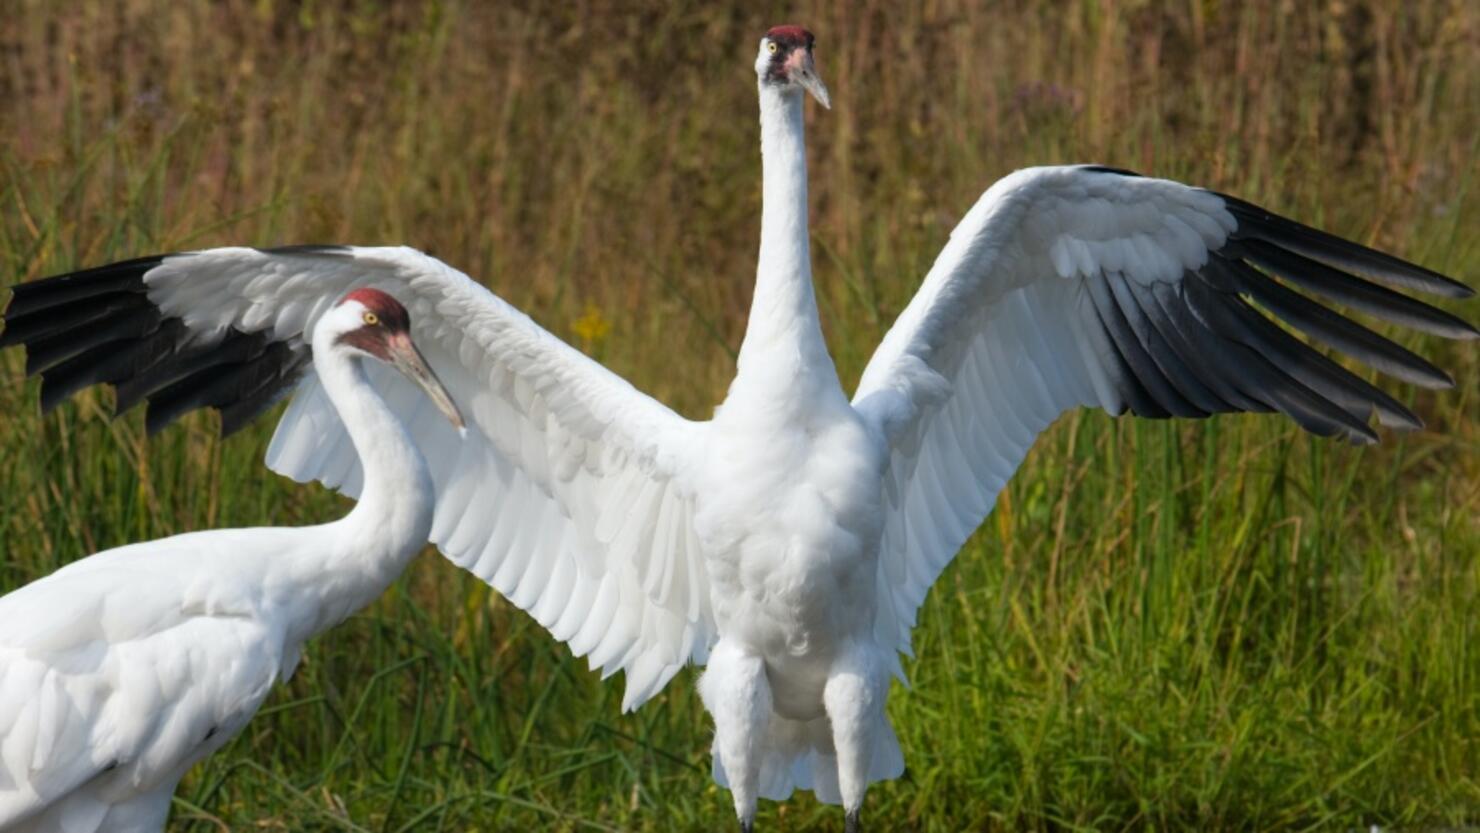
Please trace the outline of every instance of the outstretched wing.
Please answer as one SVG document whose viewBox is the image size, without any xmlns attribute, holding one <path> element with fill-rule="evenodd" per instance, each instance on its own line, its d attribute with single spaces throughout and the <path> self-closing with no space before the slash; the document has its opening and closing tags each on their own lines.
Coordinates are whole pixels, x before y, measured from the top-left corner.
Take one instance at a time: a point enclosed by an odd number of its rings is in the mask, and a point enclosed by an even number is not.
<svg viewBox="0 0 1480 833">
<path fill-rule="evenodd" d="M 910 629 L 927 590 L 990 510 L 1037 436 L 1062 412 L 1080 405 L 1156 418 L 1199 417 L 1228 412 L 1282 412 L 1313 433 L 1375 442 L 1370 416 L 1387 426 L 1415 428 L 1422 424 L 1406 407 L 1271 321 L 1270 316 L 1390 376 L 1425 388 L 1449 387 L 1454 380 L 1424 359 L 1290 288 L 1305 290 L 1382 319 L 1448 338 L 1473 339 L 1478 332 L 1465 321 L 1351 274 L 1363 274 L 1386 284 L 1458 298 L 1473 294 L 1467 287 L 1420 267 L 1279 217 L 1241 200 L 1175 183 L 1096 166 L 1027 168 L 997 182 L 958 225 L 915 297 L 886 336 L 865 370 L 853 403 L 883 430 L 891 443 L 876 636 L 908 654 Z"/>
<path fill-rule="evenodd" d="M 598 668 L 627 671 L 627 709 L 654 695 L 687 661 L 703 661 L 714 636 L 707 575 L 690 525 L 692 499 L 686 470 L 706 425 L 685 420 L 558 339 L 462 273 L 412 249 L 319 246 L 269 250 L 226 248 L 134 260 L 15 287 L 0 345 L 25 343 L 28 373 L 42 373 L 42 406 L 50 407 L 87 384 L 116 385 L 119 411 L 145 400 L 151 432 L 191 409 L 210 406 L 221 410 L 223 432 L 235 431 L 285 394 L 295 394 L 268 451 L 268 465 L 297 480 L 315 479 L 355 496 L 361 487 L 358 457 L 312 371 L 309 334 L 316 319 L 352 288 L 371 285 L 395 295 L 411 312 L 415 339 L 470 421 L 462 439 L 407 382 L 383 368 L 371 368 L 371 376 L 427 457 L 438 493 L 432 540 L 451 560 L 488 582 Z"/>
</svg>

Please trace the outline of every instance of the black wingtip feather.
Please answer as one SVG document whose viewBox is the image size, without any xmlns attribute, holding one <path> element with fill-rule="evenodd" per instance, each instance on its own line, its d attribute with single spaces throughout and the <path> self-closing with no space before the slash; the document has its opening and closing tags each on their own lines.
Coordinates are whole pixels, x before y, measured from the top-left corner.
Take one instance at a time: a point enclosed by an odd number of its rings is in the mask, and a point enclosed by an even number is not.
<svg viewBox="0 0 1480 833">
<path fill-rule="evenodd" d="M 115 389 L 115 416 L 147 401 L 146 428 L 152 435 L 189 410 L 208 406 L 222 412 L 222 435 L 233 434 L 293 389 L 310 358 L 299 333 L 284 341 L 272 341 L 266 331 L 245 333 L 231 328 L 222 334 L 191 331 L 180 318 L 168 317 L 150 300 L 144 277 L 171 255 L 153 255 L 46 278 L 13 287 L 3 317 L 5 329 L 0 331 L 0 347 L 25 346 L 28 374 L 42 374 L 40 405 L 46 413 L 83 388 L 108 383 Z M 261 250 L 278 256 L 333 257 L 352 255 L 352 247 L 336 245 L 300 245 Z"/>
<path fill-rule="evenodd" d="M 294 244 L 274 247 L 260 248 L 257 250 L 267 254 L 282 255 L 344 256 L 353 254 L 353 247 L 340 244 Z"/>
<path fill-rule="evenodd" d="M 272 342 L 243 361 L 230 363 L 212 363 L 149 396 L 146 408 L 146 431 L 153 435 L 184 414 L 203 407 L 221 409 L 259 394 L 266 388 L 291 385 L 296 377 L 294 373 L 302 364 L 303 356 L 284 342 Z"/>
<path fill-rule="evenodd" d="M 1157 323 L 1157 317 L 1161 310 L 1153 297 L 1139 298 L 1122 273 L 1106 273 L 1104 277 L 1118 306 L 1147 355 L 1153 360 L 1173 390 L 1185 401 L 1186 411 L 1176 415 L 1194 418 L 1201 418 L 1227 409 L 1229 404 L 1208 388 L 1188 366 Z"/>
<path fill-rule="evenodd" d="M 1356 322 L 1348 319 L 1288 288 L 1247 264 L 1215 254 L 1201 273 L 1205 278 L 1229 282 L 1225 291 L 1239 292 L 1249 295 L 1284 321 L 1317 341 L 1346 354 L 1387 375 L 1424 388 L 1443 389 L 1453 386 L 1453 378 L 1423 358 Z"/>
<path fill-rule="evenodd" d="M 1222 193 L 1214 192 L 1223 200 L 1239 225 L 1233 234 L 1236 239 L 1252 237 L 1269 241 L 1289 251 L 1334 267 L 1370 277 L 1391 285 L 1457 299 L 1472 297 L 1475 289 L 1439 273 L 1393 256 L 1275 214 L 1259 206 Z"/>
<path fill-rule="evenodd" d="M 1188 305 L 1212 331 L 1224 336 L 1221 346 L 1223 361 L 1236 362 L 1236 372 L 1230 374 L 1235 380 L 1247 378 L 1250 388 L 1246 391 L 1294 419 L 1305 429 L 1322 436 L 1342 434 L 1349 438 L 1376 441 L 1376 434 L 1364 420 L 1308 387 L 1259 350 L 1254 349 L 1237 338 L 1238 330 L 1226 298 L 1220 298 L 1216 289 L 1205 283 L 1192 283 L 1187 286 Z"/>
<path fill-rule="evenodd" d="M 1238 296 L 1230 296 L 1222 307 L 1232 314 L 1222 322 L 1231 329 L 1229 336 L 1275 359 L 1278 367 L 1289 376 L 1349 413 L 1353 418 L 1365 423 L 1375 414 L 1383 425 L 1418 428 L 1423 425 L 1415 415 L 1399 402 L 1318 352 L 1308 347 L 1258 313 Z"/>
<path fill-rule="evenodd" d="M 1323 295 L 1368 314 L 1424 332 L 1452 339 L 1468 340 L 1480 334 L 1472 325 L 1453 315 L 1406 296 L 1260 239 L 1249 239 L 1226 245 L 1225 251 L 1248 261 L 1310 291 Z"/>
<path fill-rule="evenodd" d="M 143 278 L 146 273 L 164 261 L 165 255 L 153 255 L 84 270 L 54 276 L 13 286 L 12 295 L 4 316 L 7 320 L 90 298 L 124 292 L 143 294 L 146 290 Z"/>
<path fill-rule="evenodd" d="M 219 366 L 228 366 L 242 363 L 258 357 L 270 343 L 265 332 L 247 334 L 231 329 L 220 341 L 207 346 L 183 347 L 173 355 L 138 375 L 117 384 L 115 413 L 122 413 L 182 380 Z"/>
<path fill-rule="evenodd" d="M 1105 357 L 1116 363 L 1121 372 L 1117 380 L 1119 390 L 1131 411 L 1138 416 L 1161 419 L 1169 418 L 1173 415 L 1161 402 L 1148 386 L 1163 382 L 1149 362 L 1142 360 L 1141 350 L 1128 328 L 1102 280 L 1086 282 L 1086 295 L 1101 326 L 1100 333 L 1104 341 Z"/>
<path fill-rule="evenodd" d="M 145 304 L 128 308 L 113 316 L 76 329 L 47 335 L 26 344 L 26 372 L 28 376 L 47 370 L 74 356 L 102 345 L 144 337 L 157 329 L 161 321 L 160 311 L 151 305 Z"/>
<path fill-rule="evenodd" d="M 184 334 L 184 325 L 177 319 L 169 319 L 148 336 L 123 346 L 107 343 L 60 363 L 42 374 L 41 405 L 42 413 L 48 413 L 74 393 L 95 384 L 115 384 L 145 372 L 175 353 Z"/>
<path fill-rule="evenodd" d="M 0 349 L 33 342 L 62 334 L 128 311 L 135 311 L 151 306 L 142 295 L 124 292 L 104 295 L 75 302 L 60 309 L 40 310 L 18 315 L 6 315 L 5 328 L 0 334 Z"/>
<path fill-rule="evenodd" d="M 1080 170 L 1090 172 L 1111 174 L 1128 177 L 1137 178 L 1143 177 L 1139 173 L 1126 169 L 1110 166 L 1089 164 L 1078 166 Z"/>
<path fill-rule="evenodd" d="M 276 373 L 264 379 L 256 388 L 244 394 L 236 402 L 220 407 L 220 432 L 223 439 L 236 433 L 251 423 L 260 415 L 286 396 L 301 379 L 309 357 L 305 354 L 294 361 L 285 362 Z"/>
<path fill-rule="evenodd" d="M 1183 286 L 1166 283 L 1154 283 L 1151 288 L 1156 307 L 1150 318 L 1167 322 L 1165 327 L 1157 324 L 1172 349 L 1187 361 L 1224 405 L 1213 410 L 1217 412 L 1243 411 L 1248 412 L 1267 412 L 1270 408 L 1237 390 L 1227 379 L 1228 374 L 1219 364 L 1222 354 L 1218 349 L 1200 343 L 1207 335 L 1206 330 L 1190 311 L 1185 299 Z"/>
</svg>

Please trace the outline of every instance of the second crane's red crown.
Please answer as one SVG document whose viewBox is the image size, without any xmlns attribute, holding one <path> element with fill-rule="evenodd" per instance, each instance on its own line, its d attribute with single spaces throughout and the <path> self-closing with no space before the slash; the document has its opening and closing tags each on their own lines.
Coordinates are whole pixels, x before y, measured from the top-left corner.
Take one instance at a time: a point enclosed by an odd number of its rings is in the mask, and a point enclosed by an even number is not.
<svg viewBox="0 0 1480 833">
<path fill-rule="evenodd" d="M 367 287 L 363 287 L 352 291 L 345 296 L 341 303 L 352 301 L 358 302 L 368 310 L 376 314 L 385 327 L 393 331 L 409 331 L 409 313 L 399 301 L 388 293 L 378 289 Z"/>
</svg>

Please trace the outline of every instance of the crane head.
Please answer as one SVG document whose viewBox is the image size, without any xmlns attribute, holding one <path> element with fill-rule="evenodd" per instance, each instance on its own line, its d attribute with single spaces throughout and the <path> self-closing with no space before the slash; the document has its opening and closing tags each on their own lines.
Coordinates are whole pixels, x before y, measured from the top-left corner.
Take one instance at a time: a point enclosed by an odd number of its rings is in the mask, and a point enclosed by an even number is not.
<svg viewBox="0 0 1480 833">
<path fill-rule="evenodd" d="M 830 95 L 815 69 L 813 51 L 815 39 L 811 32 L 799 26 L 785 25 L 771 28 L 761 40 L 755 67 L 761 84 L 786 89 L 805 90 L 826 108 L 830 108 Z"/>
<path fill-rule="evenodd" d="M 464 420 L 452 398 L 411 339 L 409 313 L 401 303 L 388 293 L 375 288 L 359 288 L 348 293 L 317 325 L 330 327 L 333 334 L 333 349 L 342 349 L 389 364 L 423 390 L 434 404 L 459 431 L 465 431 Z"/>
</svg>

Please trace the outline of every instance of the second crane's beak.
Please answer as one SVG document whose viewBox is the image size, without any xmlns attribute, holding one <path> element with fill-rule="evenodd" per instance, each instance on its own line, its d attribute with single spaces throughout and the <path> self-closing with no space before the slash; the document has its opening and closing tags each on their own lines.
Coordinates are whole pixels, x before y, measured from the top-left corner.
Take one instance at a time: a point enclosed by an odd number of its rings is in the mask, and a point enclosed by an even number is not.
<svg viewBox="0 0 1480 833">
<path fill-rule="evenodd" d="M 388 339 L 388 354 L 392 366 L 421 388 L 437 408 L 461 433 L 466 431 L 464 419 L 450 395 L 406 333 L 396 333 Z"/>
<path fill-rule="evenodd" d="M 811 50 L 806 48 L 798 48 L 787 58 L 788 77 L 811 94 L 825 108 L 830 109 L 830 94 L 816 72 Z"/>
</svg>

